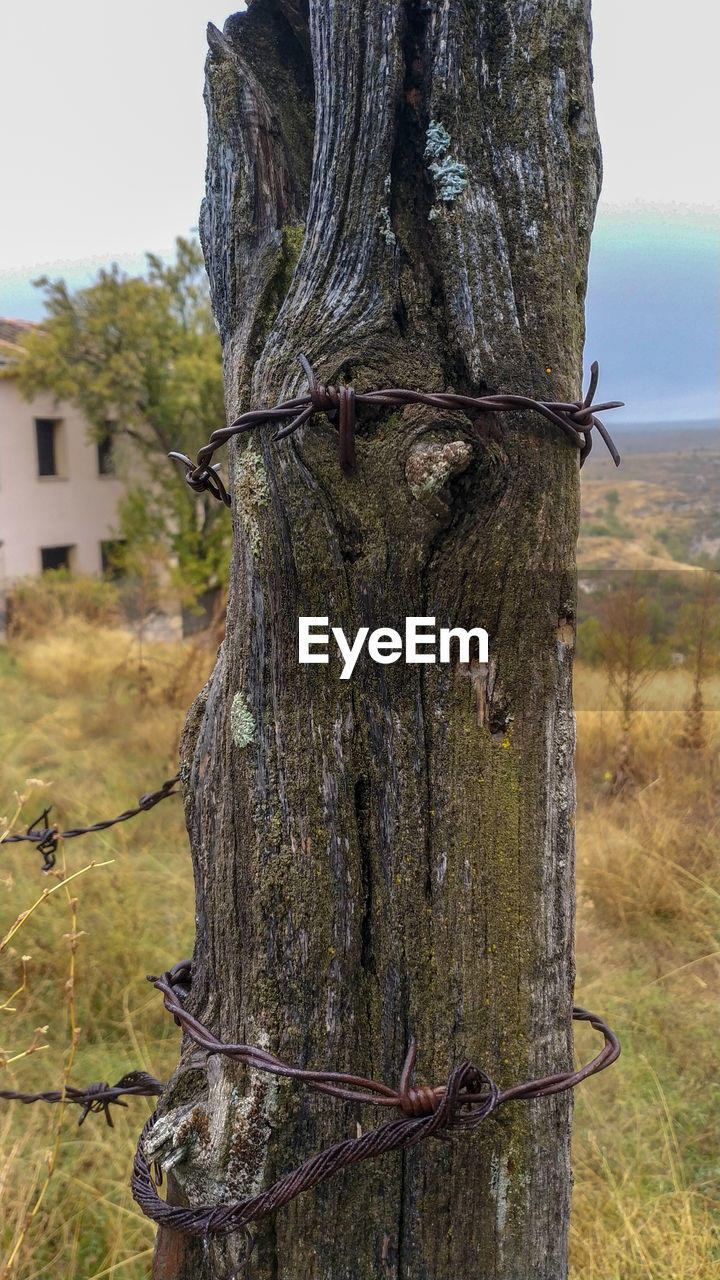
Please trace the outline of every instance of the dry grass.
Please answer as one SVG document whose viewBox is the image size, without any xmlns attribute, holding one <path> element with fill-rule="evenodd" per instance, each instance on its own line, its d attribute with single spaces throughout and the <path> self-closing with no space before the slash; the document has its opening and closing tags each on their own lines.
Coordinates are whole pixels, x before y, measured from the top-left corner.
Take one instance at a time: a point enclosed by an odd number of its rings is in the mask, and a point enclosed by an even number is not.
<svg viewBox="0 0 720 1280">
<path fill-rule="evenodd" d="M 707 1280 L 718 1275 L 716 1117 L 717 1055 L 714 1040 L 716 986 L 717 844 L 717 713 L 707 712 L 713 740 L 702 754 L 675 746 L 691 685 L 683 671 L 660 677 L 651 685 L 635 730 L 635 759 L 641 785 L 626 800 L 604 797 L 604 774 L 613 767 L 619 728 L 600 674 L 578 672 L 578 1001 L 605 1015 L 621 1036 L 624 1054 L 616 1066 L 576 1091 L 574 1153 L 575 1175 L 571 1260 L 573 1280 Z M 212 664 L 213 654 L 185 646 L 150 646 L 141 671 L 132 637 L 75 622 L 0 654 L 3 681 L 0 747 L 7 765 L 4 793 L 8 804 L 30 774 L 53 784 L 27 801 L 23 820 L 34 818 L 49 798 L 61 823 L 81 823 L 118 812 L 174 772 L 183 714 Z M 190 952 L 193 932 L 191 868 L 179 802 L 171 799 L 135 821 L 65 845 L 68 874 L 102 860 L 73 883 L 71 896 L 77 899 L 75 1016 L 80 1032 L 72 1082 L 117 1078 L 136 1065 L 164 1078 L 177 1058 L 177 1032 L 142 978 Z M 97 1116 L 78 1130 L 71 1107 L 63 1119 L 55 1171 L 11 1273 L 13 1280 L 46 1278 L 143 1280 L 148 1275 L 154 1228 L 135 1208 L 126 1185 L 139 1125 L 148 1103 L 132 1099 L 127 1110 L 115 1110 L 112 1136 Z M 4 1067 L 6 1086 L 39 1090 L 62 1080 L 71 1045 L 67 1006 L 69 903 L 60 890 L 28 917 L 4 951 L 2 1044 L 8 1059 L 30 1047 L 35 1028 L 49 1024 L 40 1049 Z M 14 1104 L 0 1109 L 3 1238 L 0 1270 L 45 1182 L 57 1127 L 56 1108 Z M 40 858 L 30 846 L 13 846 L 0 857 L 4 907 L 2 931 L 52 883 L 39 875 Z M 579 1031 L 579 1055 L 596 1046 Z"/>
<path fill-rule="evenodd" d="M 135 641 L 124 632 L 95 629 L 75 619 L 62 630 L 0 653 L 3 710 L 0 744 L 5 761 L 4 794 L 8 803 L 31 774 L 53 785 L 28 797 L 21 820 L 31 821 L 49 800 L 60 825 L 85 824 L 120 812 L 176 771 L 178 739 L 186 709 L 210 669 L 214 655 L 193 646 L 150 646 L 139 669 Z M 71 887 L 78 904 L 75 1015 L 80 1034 L 71 1082 L 114 1081 L 130 1068 L 141 1067 L 165 1079 L 177 1058 L 177 1035 L 142 975 L 160 970 L 192 951 L 192 877 L 180 801 L 171 799 L 122 826 L 66 843 L 63 850 L 69 875 L 94 860 L 112 864 L 91 869 Z M 115 1109 L 112 1140 L 95 1116 L 78 1130 L 75 1108 L 69 1108 L 62 1124 L 57 1162 L 41 1208 L 8 1275 L 22 1278 L 59 1276 L 96 1280 L 105 1275 L 142 1280 L 148 1275 L 154 1229 L 133 1204 L 127 1185 L 143 1102 L 132 1101 L 127 1110 Z M 69 906 L 57 892 L 26 919 L 5 950 L 0 1014 L 3 1050 L 8 1058 L 31 1044 L 34 1028 L 47 1024 L 46 1049 L 5 1066 L 2 1086 L 32 1091 L 61 1083 L 71 1047 L 67 1002 Z M 57 1123 L 57 1107 L 4 1105 L 0 1113 L 2 1234 L 0 1274 L 45 1181 Z M 2 849 L 3 925 L 9 924 L 55 882 L 39 875 L 40 857 L 30 844 Z"/>
<path fill-rule="evenodd" d="M 625 799 L 610 799 L 603 794 L 605 775 L 613 766 L 621 728 L 598 673 L 579 671 L 576 686 L 578 713 L 578 844 L 577 999 L 603 1013 L 621 1036 L 623 1055 L 614 1068 L 576 1093 L 573 1147 L 575 1176 L 571 1241 L 571 1275 L 577 1280 L 709 1280 L 719 1274 L 720 1246 L 718 1215 L 720 1196 L 715 1139 L 718 1108 L 716 1033 L 719 881 L 718 876 L 718 700 L 708 718 L 710 739 L 704 752 L 687 751 L 676 746 L 691 691 L 690 677 L 681 671 L 659 677 L 647 690 L 647 707 L 636 717 L 632 737 L 638 785 Z"/>
<path fill-rule="evenodd" d="M 64 626 L 66 622 L 81 619 L 99 627 L 120 626 L 122 617 L 120 592 L 114 583 L 87 575 L 74 575 L 62 569 L 23 579 L 14 585 L 6 600 L 8 615 L 8 635 L 14 641 L 35 639 Z"/>
<path fill-rule="evenodd" d="M 701 545 L 715 560 L 718 553 L 718 534 L 716 492 L 720 456 L 715 448 L 699 457 L 686 453 L 631 455 L 625 458 L 620 472 L 609 471 L 603 460 L 595 457 L 583 473 L 580 541 L 578 545 L 578 561 L 582 568 L 691 570 Z"/>
</svg>

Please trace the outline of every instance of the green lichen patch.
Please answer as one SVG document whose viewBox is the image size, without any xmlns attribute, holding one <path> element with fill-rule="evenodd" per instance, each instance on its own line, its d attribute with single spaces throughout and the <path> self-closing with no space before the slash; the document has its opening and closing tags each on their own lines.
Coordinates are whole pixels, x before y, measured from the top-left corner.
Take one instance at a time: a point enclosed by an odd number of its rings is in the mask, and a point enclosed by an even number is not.
<svg viewBox="0 0 720 1280">
<path fill-rule="evenodd" d="M 234 483 L 237 509 L 240 520 L 247 536 L 253 556 L 258 558 L 262 544 L 259 517 L 259 510 L 268 503 L 270 498 L 270 490 L 261 455 L 250 445 L 237 458 L 234 469 Z"/>
<path fill-rule="evenodd" d="M 255 732 L 255 722 L 242 693 L 236 692 L 231 706 L 230 719 L 231 736 L 236 746 L 240 749 L 244 749 L 252 743 Z"/>
<path fill-rule="evenodd" d="M 285 258 L 285 269 L 287 280 L 287 288 L 299 258 L 303 246 L 305 230 L 304 224 L 298 224 L 287 224 L 282 227 L 283 247 Z"/>
</svg>

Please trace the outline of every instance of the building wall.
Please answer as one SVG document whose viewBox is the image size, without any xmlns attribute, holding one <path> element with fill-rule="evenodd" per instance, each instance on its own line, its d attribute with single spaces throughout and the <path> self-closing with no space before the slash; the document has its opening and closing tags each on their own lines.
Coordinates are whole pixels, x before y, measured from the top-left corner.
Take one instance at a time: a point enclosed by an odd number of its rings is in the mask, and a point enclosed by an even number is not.
<svg viewBox="0 0 720 1280">
<path fill-rule="evenodd" d="M 99 574 L 102 568 L 100 543 L 114 537 L 117 505 L 124 485 L 112 475 L 99 475 L 97 446 L 88 436 L 88 425 L 76 408 L 69 404 L 56 402 L 51 392 L 38 393 L 29 403 L 23 399 L 12 377 L 0 379 L 0 575 L 7 581 L 41 572 L 41 547 L 72 546 L 71 568 L 79 573 Z M 58 453 L 61 475 L 39 477 L 35 424 L 36 417 L 62 421 L 60 446 Z"/>
</svg>

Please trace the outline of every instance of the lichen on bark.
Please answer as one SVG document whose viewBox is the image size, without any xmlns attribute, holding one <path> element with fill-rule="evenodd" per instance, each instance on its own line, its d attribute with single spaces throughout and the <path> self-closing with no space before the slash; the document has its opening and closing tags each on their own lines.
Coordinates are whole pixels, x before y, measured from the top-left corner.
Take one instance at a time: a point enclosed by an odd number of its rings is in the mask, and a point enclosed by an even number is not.
<svg viewBox="0 0 720 1280">
<path fill-rule="evenodd" d="M 230 725 L 233 742 L 240 749 L 247 747 L 252 742 L 255 731 L 255 722 L 242 693 L 238 691 L 233 697 L 230 714 Z"/>
</svg>

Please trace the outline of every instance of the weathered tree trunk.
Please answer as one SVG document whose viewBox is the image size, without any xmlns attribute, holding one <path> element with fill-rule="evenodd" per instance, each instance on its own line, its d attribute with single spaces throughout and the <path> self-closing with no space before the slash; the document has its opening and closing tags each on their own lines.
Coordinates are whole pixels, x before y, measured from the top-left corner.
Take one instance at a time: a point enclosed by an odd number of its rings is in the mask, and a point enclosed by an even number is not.
<svg viewBox="0 0 720 1280">
<path fill-rule="evenodd" d="M 191 1010 L 226 1039 L 263 1044 L 295 1064 L 352 1071 L 395 1083 L 410 1035 L 419 1041 L 418 1080 L 441 1084 L 454 1064 L 468 1056 L 504 1084 L 567 1067 L 571 1060 L 574 781 L 571 689 L 579 456 L 563 437 L 532 414 L 490 420 L 415 408 L 362 416 L 355 475 L 341 473 L 334 425 L 320 417 L 277 446 L 262 428 L 229 449 L 235 538 L 227 632 L 212 679 L 189 715 L 183 750 L 198 908 Z M 304 350 L 322 381 L 478 393 L 508 390 L 545 398 L 576 399 L 580 388 L 586 265 L 601 164 L 592 107 L 588 0 L 309 0 L 258 0 L 210 36 L 207 82 L 210 142 L 203 239 L 225 354 L 228 412 L 274 403 L 304 387 L 296 355 Z M 534 1280 L 564 1277 L 570 1190 L 570 1101 L 566 1095 L 507 1107 L 474 1133 L 368 1162 L 302 1196 L 262 1226 L 249 1274 L 269 1280 Z M 169 1145 L 192 1110 L 210 1124 L 184 1124 L 172 1194 L 191 1203 L 231 1201 L 269 1182 L 318 1149 L 383 1118 L 201 1054 L 188 1043 L 161 1121 Z M 327 615 L 350 636 L 361 626 L 404 628 L 406 616 L 435 617 L 439 626 L 487 627 L 490 664 L 380 666 L 363 657 L 346 683 L 333 656 L 329 666 L 298 666 L 298 615 Z M 160 1232 L 154 1275 L 179 1280 L 234 1272 L 233 1244 L 207 1247 Z"/>
</svg>

